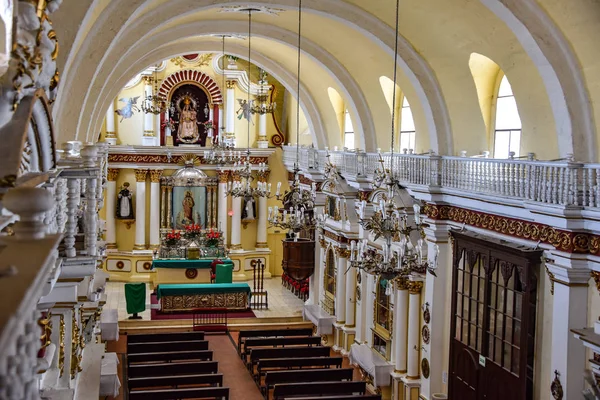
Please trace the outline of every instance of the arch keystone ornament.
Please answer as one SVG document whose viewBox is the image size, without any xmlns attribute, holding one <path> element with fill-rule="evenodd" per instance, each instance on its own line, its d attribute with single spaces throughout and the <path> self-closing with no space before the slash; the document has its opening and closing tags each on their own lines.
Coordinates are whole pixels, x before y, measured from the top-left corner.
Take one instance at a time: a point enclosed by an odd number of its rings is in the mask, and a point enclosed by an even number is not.
<svg viewBox="0 0 600 400">
<path fill-rule="evenodd" d="M 210 97 L 209 102 L 212 104 L 223 104 L 223 97 L 222 92 L 217 83 L 208 75 L 198 70 L 185 69 L 175 72 L 166 78 L 161 85 L 158 92 L 158 95 L 166 99 L 174 88 L 185 82 L 198 84 L 206 89 L 208 97 Z"/>
</svg>

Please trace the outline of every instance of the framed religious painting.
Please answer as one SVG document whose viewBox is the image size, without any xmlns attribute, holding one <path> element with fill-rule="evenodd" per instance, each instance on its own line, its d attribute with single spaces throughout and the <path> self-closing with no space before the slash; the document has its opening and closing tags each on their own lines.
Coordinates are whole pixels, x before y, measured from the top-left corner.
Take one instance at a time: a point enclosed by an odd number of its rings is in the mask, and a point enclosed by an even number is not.
<svg viewBox="0 0 600 400">
<path fill-rule="evenodd" d="M 207 226 L 207 187 L 181 187 L 173 186 L 172 209 L 172 216 L 175 229 L 184 229 L 186 225 L 200 225 L 205 229 Z"/>
</svg>

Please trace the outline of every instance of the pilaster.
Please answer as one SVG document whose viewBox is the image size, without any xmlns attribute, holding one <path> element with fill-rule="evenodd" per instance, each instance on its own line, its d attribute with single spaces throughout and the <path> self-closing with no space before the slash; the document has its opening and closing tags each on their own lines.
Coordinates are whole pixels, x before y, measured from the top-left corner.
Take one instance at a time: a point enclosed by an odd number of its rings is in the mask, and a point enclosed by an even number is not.
<svg viewBox="0 0 600 400">
<path fill-rule="evenodd" d="M 164 170 L 150 170 L 150 209 L 150 247 L 151 250 L 157 250 L 160 246 L 160 180 Z"/>
<path fill-rule="evenodd" d="M 134 170 L 136 179 L 136 213 L 135 217 L 136 221 L 135 238 L 134 250 L 146 250 L 145 226 L 146 206 L 146 181 L 148 170 L 138 169 Z"/>
</svg>

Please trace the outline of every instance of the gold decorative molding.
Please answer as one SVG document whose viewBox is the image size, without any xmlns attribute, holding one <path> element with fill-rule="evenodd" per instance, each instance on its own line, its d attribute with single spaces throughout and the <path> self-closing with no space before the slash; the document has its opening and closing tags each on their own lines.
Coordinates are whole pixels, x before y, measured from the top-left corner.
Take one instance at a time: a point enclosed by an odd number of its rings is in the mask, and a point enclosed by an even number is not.
<svg viewBox="0 0 600 400">
<path fill-rule="evenodd" d="M 235 87 L 236 81 L 234 80 L 227 80 L 226 83 L 226 88 L 229 89 L 234 89 Z"/>
<path fill-rule="evenodd" d="M 135 244 L 133 248 L 135 250 L 145 250 L 147 249 L 145 244 Z"/>
<path fill-rule="evenodd" d="M 135 169 L 134 172 L 135 174 L 136 182 L 145 182 L 147 177 L 148 171 L 149 170 Z"/>
<path fill-rule="evenodd" d="M 150 179 L 152 183 L 159 183 L 161 178 L 163 174 L 163 170 L 150 170 Z"/>
<path fill-rule="evenodd" d="M 399 277 L 401 278 L 395 278 L 394 282 L 397 290 L 408 290 L 409 288 L 409 283 L 410 281 L 406 278 Z"/>
<path fill-rule="evenodd" d="M 116 132 L 108 131 L 107 131 L 105 135 L 105 138 L 112 139 L 116 139 L 117 137 L 117 136 Z"/>
<path fill-rule="evenodd" d="M 319 243 L 322 248 L 325 248 L 326 246 L 326 242 L 324 236 L 321 235 L 319 238 Z"/>
<path fill-rule="evenodd" d="M 258 172 L 257 174 L 257 178 L 258 182 L 262 182 L 265 183 L 268 181 L 270 174 L 271 171 L 269 170 L 264 170 L 266 171 Z"/>
<path fill-rule="evenodd" d="M 81 355 L 79 351 L 80 345 L 80 330 L 78 324 L 77 325 L 76 313 L 77 312 L 73 311 L 72 320 L 72 329 L 71 352 L 71 358 L 70 373 L 71 379 L 74 379 L 77 373 L 82 371 L 80 363 L 81 363 Z"/>
<path fill-rule="evenodd" d="M 142 81 L 147 85 L 151 85 L 154 81 L 153 77 L 151 76 L 142 76 Z"/>
<path fill-rule="evenodd" d="M 233 244 L 230 246 L 230 250 L 240 250 L 242 249 L 242 245 L 240 244 Z"/>
<path fill-rule="evenodd" d="M 143 136 L 146 137 L 153 137 L 155 136 L 155 132 L 152 130 L 144 130 Z"/>
<path fill-rule="evenodd" d="M 423 282 L 417 281 L 410 281 L 409 280 L 408 285 L 409 294 L 420 294 L 423 288 Z"/>
<path fill-rule="evenodd" d="M 230 173 L 230 171 L 217 171 L 218 179 L 219 183 L 227 183 L 229 179 Z"/>
<path fill-rule="evenodd" d="M 255 248 L 269 248 L 268 243 L 264 242 L 257 242 L 255 246 Z"/>
<path fill-rule="evenodd" d="M 59 328 L 59 347 L 58 366 L 60 373 L 59 377 L 62 377 L 64 371 L 65 351 L 65 326 L 64 315 L 60 313 L 59 319 L 60 317 Z"/>
<path fill-rule="evenodd" d="M 591 275 L 594 280 L 596 287 L 597 291 L 600 292 L 600 272 L 596 271 L 591 271 Z"/>
<path fill-rule="evenodd" d="M 349 249 L 340 247 L 336 247 L 335 250 L 338 257 L 346 259 L 349 258 L 350 254 L 351 251 Z"/>
<path fill-rule="evenodd" d="M 550 291 L 551 295 L 554 295 L 554 288 L 555 278 L 554 274 L 550 271 L 547 265 L 545 265 L 545 269 L 550 281 Z M 592 273 L 593 275 L 593 272 Z"/>
<path fill-rule="evenodd" d="M 237 182 L 241 181 L 241 176 L 239 171 L 232 171 L 231 173 L 233 181 L 237 181 Z"/>
<path fill-rule="evenodd" d="M 116 181 L 120 170 L 116 168 L 108 168 L 107 173 L 107 180 L 110 181 Z"/>
</svg>

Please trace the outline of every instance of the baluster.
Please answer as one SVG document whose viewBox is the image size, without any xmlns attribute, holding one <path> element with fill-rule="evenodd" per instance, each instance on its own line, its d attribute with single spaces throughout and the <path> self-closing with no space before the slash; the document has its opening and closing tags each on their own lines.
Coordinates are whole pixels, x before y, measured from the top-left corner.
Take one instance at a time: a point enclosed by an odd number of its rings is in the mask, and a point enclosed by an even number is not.
<svg viewBox="0 0 600 400">
<path fill-rule="evenodd" d="M 600 169 L 596 169 L 594 170 L 595 176 L 595 184 L 593 185 L 594 201 L 593 206 L 598 207 L 600 206 Z"/>
<path fill-rule="evenodd" d="M 78 179 L 69 178 L 67 181 L 67 211 L 66 209 L 67 218 L 65 226 L 65 238 L 64 236 L 65 252 L 67 257 L 71 258 L 76 256 L 76 251 L 74 247 L 77 224 L 77 210 L 80 199 L 80 184 Z"/>
</svg>

